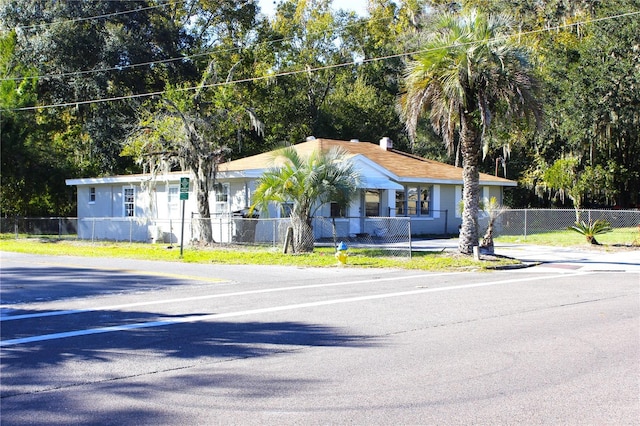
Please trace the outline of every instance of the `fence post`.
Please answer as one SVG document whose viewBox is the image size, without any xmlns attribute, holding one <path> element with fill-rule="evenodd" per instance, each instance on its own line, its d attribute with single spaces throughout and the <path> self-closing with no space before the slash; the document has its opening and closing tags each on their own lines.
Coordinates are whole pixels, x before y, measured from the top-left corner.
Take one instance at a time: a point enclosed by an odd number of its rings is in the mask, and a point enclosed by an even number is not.
<svg viewBox="0 0 640 426">
<path fill-rule="evenodd" d="M 276 240 L 277 224 L 276 219 L 272 219 L 273 227 L 272 237 L 273 247 L 276 247 Z"/>
<path fill-rule="evenodd" d="M 18 218 L 16 215 L 14 218 L 14 230 L 16 238 L 16 240 L 19 239 L 19 233 L 18 222 Z"/>
<path fill-rule="evenodd" d="M 409 216 L 408 223 L 408 229 L 409 249 L 409 258 L 411 261 L 412 257 L 412 240 L 411 223 L 411 219 Z M 446 220 L 445 218 L 445 222 L 446 224 Z M 445 230 L 446 232 L 446 227 Z"/>
<path fill-rule="evenodd" d="M 525 209 L 524 212 L 524 240 L 526 240 L 527 234 L 527 209 Z"/>
</svg>

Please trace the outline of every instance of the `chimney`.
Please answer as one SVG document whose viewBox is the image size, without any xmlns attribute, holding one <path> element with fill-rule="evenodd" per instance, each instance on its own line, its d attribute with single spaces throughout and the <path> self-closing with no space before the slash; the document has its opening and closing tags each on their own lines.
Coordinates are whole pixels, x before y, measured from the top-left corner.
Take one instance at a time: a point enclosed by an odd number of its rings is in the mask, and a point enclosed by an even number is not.
<svg viewBox="0 0 640 426">
<path fill-rule="evenodd" d="M 393 148 L 393 144 L 392 140 L 388 137 L 383 137 L 380 141 L 380 147 L 385 150 L 387 151 L 392 149 Z"/>
<path fill-rule="evenodd" d="M 353 143 L 359 143 L 359 139 L 351 139 L 350 142 Z"/>
</svg>

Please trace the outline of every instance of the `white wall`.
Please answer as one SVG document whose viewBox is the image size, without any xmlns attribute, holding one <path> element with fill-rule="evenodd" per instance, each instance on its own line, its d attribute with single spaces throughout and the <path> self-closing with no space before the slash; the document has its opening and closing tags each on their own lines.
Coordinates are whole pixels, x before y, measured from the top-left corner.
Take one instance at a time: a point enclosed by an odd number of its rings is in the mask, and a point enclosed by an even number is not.
<svg viewBox="0 0 640 426">
<path fill-rule="evenodd" d="M 123 188 L 131 185 L 119 183 L 77 185 L 78 208 L 78 217 L 82 220 L 88 218 L 119 218 L 111 221 L 85 223 L 85 227 L 79 225 L 80 238 L 94 235 L 96 226 L 104 228 L 98 238 L 126 240 L 135 235 L 137 240 L 154 240 L 158 238 L 170 238 L 174 243 L 179 241 L 182 206 L 179 194 L 172 194 L 179 199 L 169 205 L 169 187 L 179 188 L 179 180 L 158 182 L 151 194 L 142 190 L 139 184 L 135 184 L 136 201 L 135 218 L 124 218 Z M 461 222 L 457 211 L 457 204 L 461 197 L 461 185 L 434 184 L 431 203 L 433 214 L 429 217 L 420 217 L 412 218 L 412 234 L 439 234 L 445 232 L 453 233 Z M 229 212 L 241 211 L 251 206 L 251 194 L 255 187 L 255 180 L 241 179 L 231 179 L 229 183 Z M 395 190 L 382 190 L 381 212 L 384 217 L 389 214 L 395 217 Z M 188 199 L 185 203 L 185 218 L 188 223 L 197 210 L 196 199 L 192 182 Z M 362 198 L 359 194 L 351 203 L 346 214 L 350 217 L 360 217 L 363 213 Z M 363 220 L 335 219 L 349 227 L 349 233 L 354 234 L 362 232 Z M 483 186 L 482 197 L 496 196 L 502 202 L 502 188 Z M 261 218 L 280 218 L 279 206 L 272 204 L 268 215 L 261 212 Z M 330 217 L 330 205 L 325 205 L 316 212 L 316 216 Z M 95 188 L 96 198 L 94 203 L 89 200 L 91 187 Z M 153 219 L 155 224 L 153 229 L 148 229 L 147 218 Z M 190 239 L 190 228 L 185 226 L 186 238 Z M 212 192 L 210 199 L 211 203 L 216 202 Z M 439 210 L 448 210 L 447 215 Z M 375 170 L 368 171 L 375 174 Z"/>
</svg>

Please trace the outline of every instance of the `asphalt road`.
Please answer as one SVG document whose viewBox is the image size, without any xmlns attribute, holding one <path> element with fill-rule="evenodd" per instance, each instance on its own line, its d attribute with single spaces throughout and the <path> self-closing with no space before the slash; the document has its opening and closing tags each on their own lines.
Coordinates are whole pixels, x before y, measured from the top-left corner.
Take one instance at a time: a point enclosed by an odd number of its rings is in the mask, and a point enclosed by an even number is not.
<svg viewBox="0 0 640 426">
<path fill-rule="evenodd" d="M 327 424 L 389 425 L 406 424 L 525 424 L 640 425 L 640 273 L 537 267 L 512 271 L 449 273 L 429 273 L 401 270 L 371 270 L 342 267 L 319 269 L 305 268 L 203 265 L 0 253 L 1 344 L 0 408 L 2 425 L 137 424 L 198 425 Z"/>
</svg>

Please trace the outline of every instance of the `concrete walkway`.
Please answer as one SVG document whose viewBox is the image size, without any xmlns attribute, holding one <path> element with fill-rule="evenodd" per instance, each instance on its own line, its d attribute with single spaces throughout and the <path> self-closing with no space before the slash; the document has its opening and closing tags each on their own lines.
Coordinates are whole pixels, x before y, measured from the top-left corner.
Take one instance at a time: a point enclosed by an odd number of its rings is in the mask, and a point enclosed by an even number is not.
<svg viewBox="0 0 640 426">
<path fill-rule="evenodd" d="M 535 268 L 540 269 L 553 269 L 556 273 L 559 269 L 588 271 L 615 272 L 640 272 L 640 249 L 623 248 L 587 247 L 558 247 L 517 244 L 506 244 L 496 246 L 496 254 L 512 257 L 526 263 L 541 263 Z"/>
<path fill-rule="evenodd" d="M 579 270 L 586 271 L 619 272 L 640 272 L 640 248 L 616 248 L 601 246 L 587 247 L 564 247 L 544 246 L 516 243 L 511 244 L 495 244 L 495 254 L 521 260 L 524 264 L 531 265 L 539 271 L 547 270 L 557 272 L 562 270 L 573 271 Z M 412 242 L 414 249 L 433 250 L 457 250 L 457 239 L 444 239 L 442 240 L 424 240 Z"/>
</svg>

